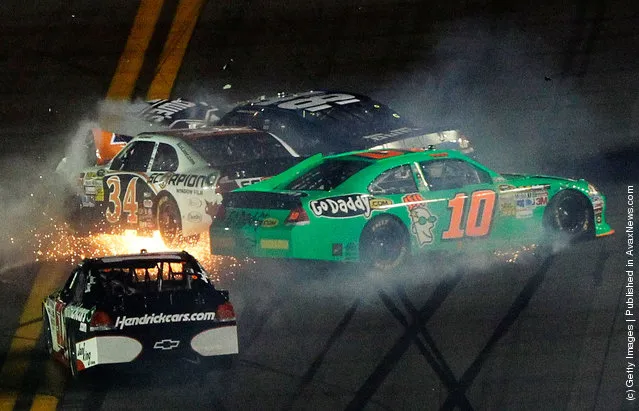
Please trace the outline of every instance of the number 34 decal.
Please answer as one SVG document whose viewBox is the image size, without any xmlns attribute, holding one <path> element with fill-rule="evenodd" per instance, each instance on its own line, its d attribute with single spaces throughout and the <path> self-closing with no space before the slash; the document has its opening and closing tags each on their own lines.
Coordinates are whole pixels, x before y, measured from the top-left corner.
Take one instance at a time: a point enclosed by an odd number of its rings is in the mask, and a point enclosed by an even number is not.
<svg viewBox="0 0 639 411">
<path fill-rule="evenodd" d="M 138 177 L 133 177 L 127 185 L 123 200 L 120 199 L 121 189 L 121 184 L 119 176 L 111 176 L 106 181 L 109 193 L 108 202 L 109 200 L 109 205 L 106 211 L 106 218 L 109 223 L 117 223 L 120 219 L 123 212 L 127 214 L 127 223 L 134 224 L 138 224 L 138 207 L 136 191 Z"/>
<path fill-rule="evenodd" d="M 465 225 L 463 224 L 466 201 L 468 197 L 465 193 L 458 193 L 455 197 L 448 201 L 448 208 L 452 209 L 449 228 L 442 235 L 442 239 L 454 239 L 461 238 L 465 236 L 474 237 L 480 237 L 488 234 L 491 226 L 496 197 L 495 191 L 490 190 L 480 190 L 472 193 L 470 200 L 470 205 L 466 211 Z"/>
</svg>

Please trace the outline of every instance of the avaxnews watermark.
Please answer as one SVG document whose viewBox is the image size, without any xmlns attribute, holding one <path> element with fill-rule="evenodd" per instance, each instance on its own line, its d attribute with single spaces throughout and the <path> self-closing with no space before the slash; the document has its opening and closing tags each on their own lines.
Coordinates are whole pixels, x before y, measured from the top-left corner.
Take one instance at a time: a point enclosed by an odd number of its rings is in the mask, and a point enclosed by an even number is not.
<svg viewBox="0 0 639 411">
<path fill-rule="evenodd" d="M 634 309 L 634 206 L 634 185 L 629 185 L 627 189 L 627 217 L 625 231 L 626 240 L 625 259 L 626 257 L 625 272 L 626 281 L 624 298 L 625 304 L 625 309 L 624 316 L 626 327 L 627 338 L 626 363 L 626 378 L 625 382 L 626 392 L 625 400 L 632 401 L 636 400 L 635 375 L 634 371 L 636 363 L 635 358 L 634 344 L 636 339 L 636 331 L 635 327 L 636 321 Z"/>
</svg>

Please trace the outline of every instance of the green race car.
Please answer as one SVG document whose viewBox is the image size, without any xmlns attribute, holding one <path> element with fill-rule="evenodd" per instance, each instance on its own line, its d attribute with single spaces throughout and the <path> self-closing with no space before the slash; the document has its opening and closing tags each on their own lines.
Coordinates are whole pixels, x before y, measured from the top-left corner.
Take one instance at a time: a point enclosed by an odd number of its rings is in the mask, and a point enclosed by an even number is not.
<svg viewBox="0 0 639 411">
<path fill-rule="evenodd" d="M 505 245 L 532 244 L 549 239 L 563 238 L 569 240 L 610 235 L 614 232 L 605 220 L 605 197 L 586 181 L 543 176 L 499 174 L 456 151 L 421 150 L 373 150 L 352 152 L 329 156 L 316 155 L 272 178 L 226 194 L 210 228 L 212 254 L 221 255 L 363 262 L 380 269 L 392 269 L 409 257 L 436 250 L 462 250 L 467 248 L 494 250 Z"/>
</svg>

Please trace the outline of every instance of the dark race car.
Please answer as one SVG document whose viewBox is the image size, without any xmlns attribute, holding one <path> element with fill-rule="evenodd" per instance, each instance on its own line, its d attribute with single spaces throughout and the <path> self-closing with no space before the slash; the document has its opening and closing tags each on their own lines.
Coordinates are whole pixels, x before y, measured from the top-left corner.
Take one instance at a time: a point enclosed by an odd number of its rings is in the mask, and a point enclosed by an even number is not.
<svg viewBox="0 0 639 411">
<path fill-rule="evenodd" d="M 392 148 L 399 149 L 435 147 L 441 149 L 454 149 L 467 154 L 473 153 L 473 149 L 466 137 L 457 130 L 433 130 L 416 127 L 389 107 L 366 96 L 348 92 L 311 91 L 306 93 L 290 94 L 283 94 L 270 98 L 264 97 L 240 104 L 222 117 L 218 123 L 222 125 L 246 126 L 266 130 L 282 139 L 301 155 L 312 155 L 319 152 L 326 154 L 373 148 L 379 149 Z"/>
<path fill-rule="evenodd" d="M 47 351 L 57 359 L 68 365 L 73 376 L 84 370 L 100 365 L 160 360 L 185 359 L 197 362 L 215 359 L 222 363 L 227 362 L 239 351 L 235 313 L 227 291 L 216 289 L 209 280 L 206 272 L 194 257 L 185 252 L 144 253 L 140 254 L 86 259 L 74 269 L 63 287 L 50 295 L 43 302 L 44 340 Z"/>
</svg>

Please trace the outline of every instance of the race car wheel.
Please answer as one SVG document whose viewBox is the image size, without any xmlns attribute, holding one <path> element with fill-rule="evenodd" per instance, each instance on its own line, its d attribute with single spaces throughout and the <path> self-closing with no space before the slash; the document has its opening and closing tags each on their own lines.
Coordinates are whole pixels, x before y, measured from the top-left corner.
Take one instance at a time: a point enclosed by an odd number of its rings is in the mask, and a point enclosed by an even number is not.
<svg viewBox="0 0 639 411">
<path fill-rule="evenodd" d="M 68 358 L 70 371 L 73 378 L 77 378 L 79 373 L 77 366 L 76 347 L 75 342 L 71 336 L 67 336 L 67 356 Z"/>
<path fill-rule="evenodd" d="M 563 190 L 553 197 L 545 212 L 544 219 L 546 227 L 558 234 L 567 236 L 570 241 L 579 240 L 594 235 L 594 229 L 593 209 L 588 199 L 581 193 L 571 190 Z"/>
<path fill-rule="evenodd" d="M 161 235 L 166 244 L 170 246 L 177 246 L 183 242 L 182 231 L 181 217 L 177 203 L 170 196 L 162 196 L 157 203 L 157 225 Z"/>
<path fill-rule="evenodd" d="M 43 309 L 43 338 L 44 348 L 45 352 L 49 355 L 53 355 L 53 345 L 51 333 L 51 327 L 48 315 L 47 316 L 46 310 Z"/>
<path fill-rule="evenodd" d="M 360 260 L 368 267 L 384 271 L 392 270 L 405 262 L 409 255 L 409 242 L 406 228 L 395 218 L 388 216 L 381 216 L 376 218 L 367 224 L 362 232 L 360 239 Z"/>
</svg>

